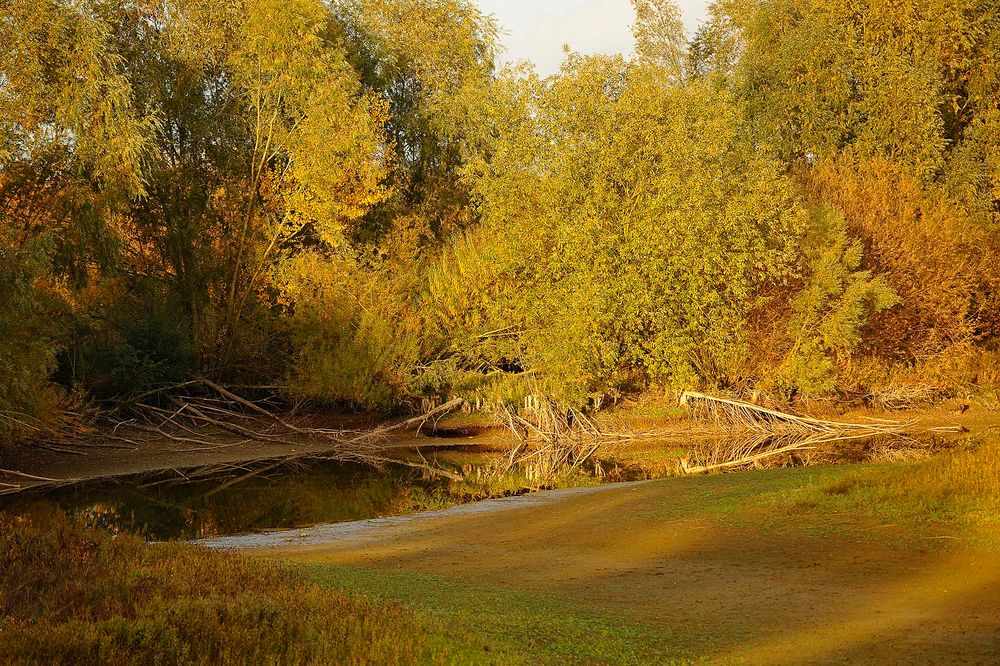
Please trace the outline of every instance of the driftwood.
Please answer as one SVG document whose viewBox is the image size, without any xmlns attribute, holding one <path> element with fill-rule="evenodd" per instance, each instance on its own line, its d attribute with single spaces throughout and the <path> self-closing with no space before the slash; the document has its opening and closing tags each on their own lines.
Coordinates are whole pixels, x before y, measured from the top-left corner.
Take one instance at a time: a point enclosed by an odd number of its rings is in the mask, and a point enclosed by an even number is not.
<svg viewBox="0 0 1000 666">
<path fill-rule="evenodd" d="M 292 445 L 321 442 L 329 446 L 324 455 L 342 455 L 351 460 L 379 457 L 380 445 L 390 433 L 421 426 L 427 421 L 460 407 L 463 401 L 453 400 L 426 414 L 399 422 L 361 430 L 321 428 L 308 424 L 305 419 L 278 414 L 257 401 L 244 397 L 210 380 L 200 379 L 148 392 L 124 402 L 102 415 L 102 436 L 135 444 L 135 440 L 118 434 L 132 430 L 153 434 L 175 442 L 204 448 L 232 446 L 234 442 L 217 440 L 228 435 L 238 437 L 240 441 Z"/>
<path fill-rule="evenodd" d="M 252 400 L 210 380 L 200 379 L 145 392 L 124 401 L 97 416 L 94 426 L 74 433 L 69 445 L 82 449 L 96 447 L 139 449 L 146 440 L 170 441 L 178 446 L 172 452 L 193 452 L 224 449 L 256 442 L 297 447 L 310 446 L 311 451 L 274 455 L 237 463 L 221 463 L 174 470 L 181 481 L 199 481 L 217 478 L 225 481 L 216 491 L 278 468 L 313 461 L 333 461 L 381 467 L 388 464 L 400 464 L 421 469 L 431 474 L 454 479 L 462 478 L 448 470 L 428 464 L 402 460 L 392 454 L 389 437 L 396 433 L 419 428 L 430 420 L 439 418 L 463 405 L 463 399 L 452 400 L 420 416 L 365 429 L 333 429 L 312 426 L 306 419 L 278 413 L 268 408 L 267 400 Z M 0 470 L 0 475 L 47 485 L 64 485 L 79 482 L 36 476 L 13 470 Z M 0 495 L 22 491 L 22 484 L 0 482 Z"/>
<path fill-rule="evenodd" d="M 871 435 L 898 433 L 903 433 L 913 425 L 913 421 L 905 422 L 871 419 L 864 423 L 845 423 L 795 415 L 766 408 L 750 403 L 715 397 L 700 393 L 687 391 L 681 394 L 679 402 L 690 409 L 697 416 L 709 416 L 722 426 L 732 430 L 747 430 L 772 433 L 807 433 L 846 434 L 867 433 Z"/>
<path fill-rule="evenodd" d="M 30 474 L 16 470 L 4 469 L 0 469 L 0 476 L 13 477 L 16 479 L 22 479 L 26 481 L 37 482 L 48 484 L 63 484 L 63 480 L 46 477 Z M 23 484 L 4 482 L 0 482 L 0 496 L 14 494 L 21 492 L 24 488 Z"/>
<path fill-rule="evenodd" d="M 399 431 L 403 431 L 415 428 L 418 433 L 423 425 L 431 420 L 438 420 L 447 414 L 463 407 L 467 402 L 461 398 L 456 398 L 448 402 L 432 409 L 420 415 L 395 424 L 381 426 L 374 431 L 384 433 Z"/>
<path fill-rule="evenodd" d="M 744 433 L 742 438 L 718 441 L 680 461 L 681 474 L 698 474 L 721 470 L 761 465 L 771 461 L 853 440 L 862 440 L 885 436 L 892 436 L 903 439 L 915 423 L 870 419 L 863 423 L 848 423 L 824 420 L 791 414 L 740 401 L 710 396 L 695 392 L 683 392 L 680 397 L 680 404 L 689 408 L 697 416 L 712 418 L 731 433 Z"/>
</svg>

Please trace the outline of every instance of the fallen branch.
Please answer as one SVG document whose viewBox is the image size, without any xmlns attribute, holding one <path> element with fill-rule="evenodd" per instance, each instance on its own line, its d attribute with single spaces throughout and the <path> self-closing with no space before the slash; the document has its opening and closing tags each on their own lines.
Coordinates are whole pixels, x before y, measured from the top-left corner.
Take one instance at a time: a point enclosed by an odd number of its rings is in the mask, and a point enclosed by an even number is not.
<svg viewBox="0 0 1000 666">
<path fill-rule="evenodd" d="M 14 470 L 6 469 L 0 469 L 0 474 L 36 481 L 59 483 L 66 481 L 64 480 L 34 475 Z"/>
<path fill-rule="evenodd" d="M 731 430 L 753 430 L 772 433 L 840 433 L 865 432 L 872 435 L 881 434 L 902 433 L 912 426 L 913 422 L 906 422 L 873 420 L 867 423 L 843 423 L 790 414 L 766 408 L 750 403 L 711 396 L 697 392 L 685 391 L 680 396 L 679 405 L 689 407 L 697 416 L 706 414 Z"/>
<path fill-rule="evenodd" d="M 429 420 L 434 419 L 439 419 L 448 413 L 460 408 L 465 404 L 465 400 L 461 398 L 456 398 L 425 413 L 396 424 L 381 426 L 372 432 L 385 433 L 413 428 L 415 425 L 418 432 L 423 425 Z"/>
</svg>

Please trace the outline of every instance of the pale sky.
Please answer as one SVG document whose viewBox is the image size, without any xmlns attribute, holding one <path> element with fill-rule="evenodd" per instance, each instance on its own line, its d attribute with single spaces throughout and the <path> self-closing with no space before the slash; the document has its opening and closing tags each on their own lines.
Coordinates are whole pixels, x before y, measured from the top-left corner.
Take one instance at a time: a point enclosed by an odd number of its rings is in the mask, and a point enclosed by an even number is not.
<svg viewBox="0 0 1000 666">
<path fill-rule="evenodd" d="M 567 43 L 574 50 L 585 54 L 598 53 L 633 53 L 633 41 L 630 30 L 634 14 L 629 0 L 477 0 L 483 11 L 496 17 L 504 33 L 501 38 L 507 50 L 502 59 L 504 62 L 530 60 L 536 64 L 540 74 L 547 75 L 556 71 L 563 58 L 562 45 Z M 708 0 L 678 0 L 689 36 L 707 15 Z"/>
</svg>

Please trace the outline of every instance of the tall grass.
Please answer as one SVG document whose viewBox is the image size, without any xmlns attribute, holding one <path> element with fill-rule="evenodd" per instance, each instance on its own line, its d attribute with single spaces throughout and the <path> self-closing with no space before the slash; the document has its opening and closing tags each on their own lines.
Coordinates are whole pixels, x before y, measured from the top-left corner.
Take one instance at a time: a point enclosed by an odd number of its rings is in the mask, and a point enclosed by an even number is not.
<svg viewBox="0 0 1000 666">
<path fill-rule="evenodd" d="M 148 544 L 132 535 L 115 535 L 82 527 L 61 516 L 43 530 L 18 519 L 0 516 L 0 663 L 126 664 L 203 663 L 410 663 L 429 660 L 423 637 L 411 615 L 399 605 L 373 603 L 335 591 L 322 589 L 288 569 L 230 554 L 211 552 L 183 544 Z"/>
</svg>

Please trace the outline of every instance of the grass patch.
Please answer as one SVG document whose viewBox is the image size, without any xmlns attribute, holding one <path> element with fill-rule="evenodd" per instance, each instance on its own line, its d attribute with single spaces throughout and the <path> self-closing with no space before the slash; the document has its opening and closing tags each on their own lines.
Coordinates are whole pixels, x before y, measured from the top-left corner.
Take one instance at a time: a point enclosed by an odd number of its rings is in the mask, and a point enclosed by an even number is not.
<svg viewBox="0 0 1000 666">
<path fill-rule="evenodd" d="M 473 585 L 406 571 L 389 572 L 322 564 L 302 565 L 302 570 L 308 578 L 326 587 L 342 589 L 369 596 L 378 603 L 396 601 L 412 607 L 424 625 L 433 628 L 431 643 L 436 657 L 451 663 L 568 663 L 675 664 L 692 662 L 691 654 L 680 646 L 692 643 L 690 638 L 667 630 L 637 625 L 596 608 L 560 600 L 544 594 Z"/>
<path fill-rule="evenodd" d="M 290 568 L 179 544 L 148 544 L 137 537 L 86 528 L 61 517 L 41 530 L 23 520 L 0 517 L 0 663 L 91 664 L 203 663 L 377 663 L 402 664 L 433 660 L 424 633 L 408 610 L 399 605 L 376 603 L 315 585 Z"/>
<path fill-rule="evenodd" d="M 678 492 L 665 494 L 662 502 L 651 505 L 642 517 L 667 520 L 686 519 L 710 519 L 741 526 L 755 526 L 770 530 L 796 529 L 816 533 L 835 531 L 878 537 L 878 533 L 861 533 L 858 528 L 877 524 L 901 528 L 883 535 L 900 543 L 924 541 L 930 536 L 948 534 L 957 537 L 958 541 L 980 547 L 1000 549 L 1000 439 L 992 437 L 969 441 L 960 448 L 918 461 L 853 465 L 837 465 L 752 471 L 670 480 Z"/>
<path fill-rule="evenodd" d="M 835 480 L 854 468 L 853 466 L 823 466 L 774 469 L 671 479 L 662 483 L 669 483 L 675 492 L 663 493 L 663 497 L 636 516 L 661 520 L 696 519 L 710 519 L 733 523 L 767 523 L 766 517 L 756 510 L 772 506 L 779 499 L 796 497 Z"/>
<path fill-rule="evenodd" d="M 841 474 L 822 483 L 814 483 L 787 497 L 776 499 L 775 504 L 790 510 L 808 509 L 812 517 L 837 514 L 868 518 L 885 524 L 894 523 L 906 528 L 918 538 L 933 530 L 953 531 L 962 540 L 981 547 L 998 548 L 1000 528 L 1000 440 L 993 437 L 971 441 L 960 449 L 919 461 L 842 468 Z"/>
<path fill-rule="evenodd" d="M 889 538 L 906 545 L 925 541 L 931 536 L 946 534 L 957 537 L 958 542 L 989 548 L 1000 548 L 1000 443 L 991 439 L 920 461 L 773 469 L 669 480 L 674 490 L 636 516 L 653 520 L 706 519 L 743 527 L 757 527 L 772 531 L 796 530 L 816 534 L 846 532 L 862 538 Z M 874 524 L 899 527 L 887 533 L 863 531 Z"/>
</svg>

